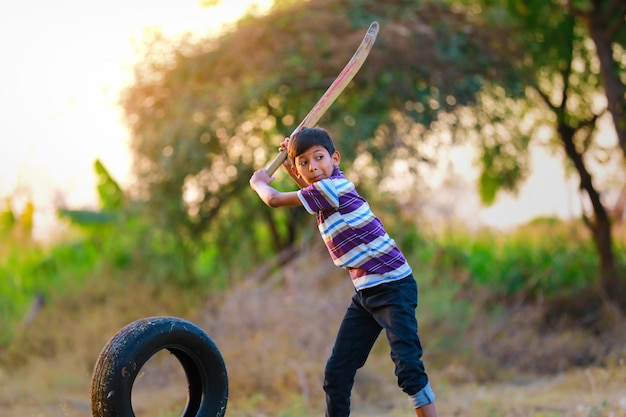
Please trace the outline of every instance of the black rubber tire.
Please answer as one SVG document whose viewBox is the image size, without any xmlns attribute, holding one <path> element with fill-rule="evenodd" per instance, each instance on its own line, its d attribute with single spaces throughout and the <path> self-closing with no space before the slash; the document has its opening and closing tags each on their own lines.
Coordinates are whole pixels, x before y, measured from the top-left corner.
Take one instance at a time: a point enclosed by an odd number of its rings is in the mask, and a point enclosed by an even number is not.
<svg viewBox="0 0 626 417">
<path fill-rule="evenodd" d="M 134 417 L 131 396 L 134 381 L 143 366 L 154 354 L 163 349 L 169 350 L 181 363 L 188 381 L 188 399 L 182 417 L 221 417 L 225 414 L 228 397 L 228 382 L 225 364 L 216 344 L 201 328 L 190 322 L 179 318 L 159 316 L 141 319 L 131 323 L 120 330 L 103 348 L 95 365 L 92 376 L 90 392 L 92 413 L 93 417 Z"/>
</svg>

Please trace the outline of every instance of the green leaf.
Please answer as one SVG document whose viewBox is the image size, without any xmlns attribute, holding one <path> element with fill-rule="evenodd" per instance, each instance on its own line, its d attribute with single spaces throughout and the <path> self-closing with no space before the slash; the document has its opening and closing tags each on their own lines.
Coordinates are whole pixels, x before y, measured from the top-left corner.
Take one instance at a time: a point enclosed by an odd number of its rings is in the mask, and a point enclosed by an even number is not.
<svg viewBox="0 0 626 417">
<path fill-rule="evenodd" d="M 113 213 L 87 210 L 82 210 L 60 209 L 58 212 L 59 217 L 67 219 L 74 224 L 84 226 L 94 225 L 109 224 L 115 221 L 116 217 Z"/>
<path fill-rule="evenodd" d="M 124 195 L 123 191 L 119 185 L 111 176 L 108 171 L 99 159 L 95 160 L 94 167 L 97 177 L 97 189 L 102 208 L 107 210 L 116 209 L 122 206 L 124 202 Z"/>
</svg>

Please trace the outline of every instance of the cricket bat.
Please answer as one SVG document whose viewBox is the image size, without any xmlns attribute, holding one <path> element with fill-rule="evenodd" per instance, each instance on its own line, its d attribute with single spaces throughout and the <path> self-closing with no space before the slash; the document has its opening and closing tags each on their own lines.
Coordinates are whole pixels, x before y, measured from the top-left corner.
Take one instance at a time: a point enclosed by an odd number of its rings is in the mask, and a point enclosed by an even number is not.
<svg viewBox="0 0 626 417">
<path fill-rule="evenodd" d="M 322 96 L 296 128 L 290 136 L 307 127 L 313 127 L 346 87 L 350 82 L 361 67 L 366 59 L 376 39 L 379 29 L 379 23 L 375 21 L 370 25 L 366 34 L 355 52 L 347 64 Z M 267 172 L 271 177 L 288 156 L 286 150 L 281 150 L 271 163 L 266 167 Z"/>
</svg>

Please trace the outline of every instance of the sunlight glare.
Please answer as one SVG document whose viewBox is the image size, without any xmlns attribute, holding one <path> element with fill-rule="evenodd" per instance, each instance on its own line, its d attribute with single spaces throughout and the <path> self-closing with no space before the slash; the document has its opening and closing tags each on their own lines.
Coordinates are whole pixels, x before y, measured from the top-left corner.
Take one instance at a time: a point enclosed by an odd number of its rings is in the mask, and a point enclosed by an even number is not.
<svg viewBox="0 0 626 417">
<path fill-rule="evenodd" d="M 96 158 L 100 158 L 113 177 L 123 185 L 130 183 L 131 158 L 127 144 L 127 132 L 121 121 L 121 114 L 117 102 L 119 91 L 129 79 L 133 60 L 133 40 L 139 39 L 147 28 L 158 30 L 168 37 L 186 33 L 202 35 L 212 34 L 244 13 L 251 5 L 256 4 L 260 12 L 266 10 L 272 5 L 272 0 L 224 0 L 214 7 L 201 7 L 201 0 L 165 1 L 161 0 L 90 2 L 75 0 L 62 0 L 55 2 L 38 2 L 35 8 L 32 2 L 5 2 L 0 5 L 0 52 L 4 58 L 0 76 L 0 108 L 2 112 L 0 166 L 0 198 L 12 196 L 15 211 L 19 214 L 28 200 L 35 204 L 36 238 L 42 238 L 57 223 L 55 213 L 57 207 L 83 208 L 94 207 L 97 203 L 93 165 Z"/>
</svg>

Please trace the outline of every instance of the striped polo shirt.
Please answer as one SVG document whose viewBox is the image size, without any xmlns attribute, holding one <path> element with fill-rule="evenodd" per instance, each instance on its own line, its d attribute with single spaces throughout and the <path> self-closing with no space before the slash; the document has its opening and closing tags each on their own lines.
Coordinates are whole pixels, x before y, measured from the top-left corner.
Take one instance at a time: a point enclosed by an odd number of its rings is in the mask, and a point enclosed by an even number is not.
<svg viewBox="0 0 626 417">
<path fill-rule="evenodd" d="M 349 271 L 356 290 L 372 287 L 382 283 L 401 279 L 409 275 L 412 271 L 405 258 L 393 240 L 386 232 L 381 221 L 374 215 L 366 201 L 356 191 L 354 184 L 346 179 L 339 168 L 335 168 L 331 176 L 298 191 L 299 198 L 308 212 L 317 216 L 318 228 L 335 264 Z"/>
</svg>

